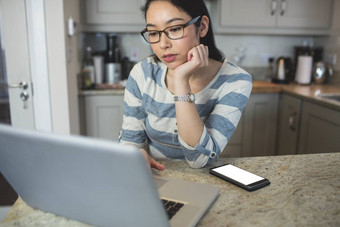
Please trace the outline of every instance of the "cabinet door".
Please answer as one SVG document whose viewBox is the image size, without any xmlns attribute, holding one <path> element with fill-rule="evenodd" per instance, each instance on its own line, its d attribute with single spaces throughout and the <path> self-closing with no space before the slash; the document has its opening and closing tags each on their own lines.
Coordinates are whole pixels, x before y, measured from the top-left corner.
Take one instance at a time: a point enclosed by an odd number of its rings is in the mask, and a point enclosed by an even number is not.
<svg viewBox="0 0 340 227">
<path fill-rule="evenodd" d="M 125 1 L 117 0 L 86 0 L 86 23 L 89 24 L 112 25 L 141 25 L 145 24 L 140 8 L 144 0 L 123 0 Z"/>
<path fill-rule="evenodd" d="M 262 27 L 275 27 L 275 8 L 272 12 L 272 0 L 221 0 L 219 9 L 220 13 L 220 22 L 221 26 L 234 27 L 255 27 L 253 26 Z"/>
<path fill-rule="evenodd" d="M 279 11 L 277 14 L 277 26 L 281 28 L 329 28 L 330 24 L 332 4 L 332 0 L 281 0 Z"/>
<path fill-rule="evenodd" d="M 243 135 L 242 152 L 242 156 L 259 156 L 276 155 L 276 138 L 277 122 L 278 104 L 278 100 L 279 94 L 255 93 L 257 94 L 251 94 L 247 106 L 244 111 L 245 118 Z"/>
<path fill-rule="evenodd" d="M 211 1 L 212 8 L 218 15 L 211 14 L 214 25 L 217 33 L 238 34 L 273 34 L 314 35 L 328 35 L 330 32 L 331 19 L 333 10 L 333 0 L 220 0 L 218 1 Z"/>
<path fill-rule="evenodd" d="M 86 129 L 86 135 L 89 136 L 116 141 L 118 140 L 118 137 L 121 130 L 123 117 L 123 95 L 96 95 L 92 96 L 85 96 L 85 107 Z"/>
<path fill-rule="evenodd" d="M 242 155 L 242 138 L 244 127 L 244 115 L 243 113 L 236 129 L 228 142 L 227 146 L 225 148 L 221 154 L 220 157 L 241 157 Z"/>
<path fill-rule="evenodd" d="M 298 152 L 299 154 L 314 153 L 319 153 L 340 152 L 340 112 L 335 110 L 311 103 L 304 101 L 302 111 L 301 126 Z"/>
<path fill-rule="evenodd" d="M 300 116 L 301 100 L 287 95 L 283 95 L 282 98 L 280 112 L 279 134 L 278 135 L 278 154 L 281 155 L 296 154 L 297 152 L 298 141 L 299 129 L 299 120 Z"/>
</svg>

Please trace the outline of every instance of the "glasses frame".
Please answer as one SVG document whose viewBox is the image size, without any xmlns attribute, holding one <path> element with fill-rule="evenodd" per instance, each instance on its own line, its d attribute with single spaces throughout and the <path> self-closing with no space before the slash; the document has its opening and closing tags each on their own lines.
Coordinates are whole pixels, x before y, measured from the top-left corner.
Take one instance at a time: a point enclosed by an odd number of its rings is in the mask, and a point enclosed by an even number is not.
<svg viewBox="0 0 340 227">
<path fill-rule="evenodd" d="M 146 28 L 140 32 L 141 36 L 143 37 L 145 41 L 151 44 L 157 43 L 159 42 L 161 38 L 161 34 L 164 33 L 168 38 L 172 40 L 176 40 L 180 39 L 184 37 L 184 28 L 188 27 L 189 25 L 199 23 L 201 18 L 201 16 L 198 16 L 188 22 L 184 24 L 175 25 L 164 28 L 166 29 L 160 30 L 149 30 Z M 177 38 L 170 38 L 167 33 L 166 30 L 173 27 L 177 27 L 179 26 L 183 28 L 183 35 L 181 37 Z M 151 32 L 150 31 L 159 33 L 158 34 L 158 40 L 153 42 L 148 41 L 146 37 L 143 35 L 147 32 Z"/>
</svg>

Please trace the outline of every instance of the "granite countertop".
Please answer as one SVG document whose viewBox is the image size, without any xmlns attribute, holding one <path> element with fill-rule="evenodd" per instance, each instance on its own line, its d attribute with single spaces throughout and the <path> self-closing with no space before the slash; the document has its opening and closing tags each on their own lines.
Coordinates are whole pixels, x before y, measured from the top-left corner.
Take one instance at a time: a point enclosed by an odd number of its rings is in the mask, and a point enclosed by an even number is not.
<svg viewBox="0 0 340 227">
<path fill-rule="evenodd" d="M 212 163 L 208 167 L 201 169 L 191 169 L 185 161 L 169 161 L 163 162 L 166 166 L 166 170 L 158 173 L 159 175 L 218 186 L 220 195 L 212 206 L 199 222 L 198 226 L 324 226 L 340 226 L 340 152 L 331 154 L 316 154 L 258 157 L 242 158 L 221 158 Z M 19 198 L 13 206 L 3 221 L 0 226 L 87 226 L 85 224 L 31 208 Z M 271 181 L 270 185 L 256 191 L 248 192 L 208 173 L 208 168 L 219 164 L 230 163 L 254 173 L 267 178 Z"/>
</svg>

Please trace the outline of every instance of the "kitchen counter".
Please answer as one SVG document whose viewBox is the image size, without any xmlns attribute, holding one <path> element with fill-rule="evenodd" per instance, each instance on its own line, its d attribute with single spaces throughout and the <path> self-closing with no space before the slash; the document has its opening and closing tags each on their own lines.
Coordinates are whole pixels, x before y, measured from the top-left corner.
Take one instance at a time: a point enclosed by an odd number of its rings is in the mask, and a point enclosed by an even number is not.
<svg viewBox="0 0 340 227">
<path fill-rule="evenodd" d="M 291 85 L 286 85 L 282 87 L 282 92 L 296 97 L 305 100 L 316 103 L 317 104 L 340 111 L 340 102 L 320 97 L 320 94 L 336 94 L 340 95 L 340 84 L 336 85 L 301 85 L 293 84 Z"/>
<path fill-rule="evenodd" d="M 212 163 L 209 167 L 226 163 L 230 163 L 267 178 L 271 181 L 270 185 L 256 191 L 248 192 L 208 173 L 208 168 L 198 169 L 191 169 L 185 161 L 169 161 L 163 162 L 167 169 L 157 174 L 161 175 L 191 181 L 210 184 L 218 187 L 220 191 L 219 196 L 197 226 L 324 226 L 340 226 L 340 153 L 332 153 L 330 154 L 316 154 L 239 158 L 221 158 Z M 3 221 L 0 226 L 88 226 L 79 222 L 64 218 L 29 207 L 19 198 L 13 206 Z"/>
<path fill-rule="evenodd" d="M 340 102 L 335 101 L 320 97 L 319 94 L 340 94 L 340 84 L 336 84 L 316 85 L 313 84 L 309 85 L 299 85 L 294 83 L 285 85 L 281 84 L 277 84 L 265 81 L 253 81 L 253 85 L 252 92 L 253 94 L 258 93 L 284 93 L 292 95 L 302 99 L 310 101 L 320 105 L 340 111 Z M 100 95 L 124 95 L 124 89 L 103 89 L 101 90 L 90 90 L 80 91 L 79 95 L 83 96 Z"/>
<path fill-rule="evenodd" d="M 301 85 L 293 83 L 289 84 L 275 84 L 270 82 L 262 81 L 254 81 L 253 86 L 252 93 L 282 93 L 291 95 L 301 99 L 316 103 L 317 104 L 340 111 L 340 102 L 320 97 L 320 94 L 340 94 L 340 84 L 336 84 L 314 85 L 315 84 L 307 85 Z"/>
</svg>

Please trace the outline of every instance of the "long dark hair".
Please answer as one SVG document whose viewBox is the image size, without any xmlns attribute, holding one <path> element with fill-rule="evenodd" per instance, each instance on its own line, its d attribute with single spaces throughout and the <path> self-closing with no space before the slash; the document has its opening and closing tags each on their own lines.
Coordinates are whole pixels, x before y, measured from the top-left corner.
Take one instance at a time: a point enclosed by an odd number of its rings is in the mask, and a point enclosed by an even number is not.
<svg viewBox="0 0 340 227">
<path fill-rule="evenodd" d="M 167 1 L 173 4 L 173 5 L 187 13 L 187 14 L 193 18 L 200 16 L 206 15 L 209 19 L 209 28 L 208 32 L 205 37 L 200 38 L 200 43 L 209 47 L 209 57 L 215 60 L 219 61 L 223 61 L 224 56 L 223 55 L 221 51 L 217 48 L 215 42 L 214 35 L 211 23 L 211 19 L 209 13 L 205 4 L 203 0 L 163 0 L 163 1 Z M 162 0 L 147 0 L 145 4 L 141 9 L 144 15 L 144 16 L 146 20 L 146 15 L 148 10 L 151 3 L 155 1 L 160 1 Z M 155 56 L 158 61 L 159 59 Z"/>
</svg>

